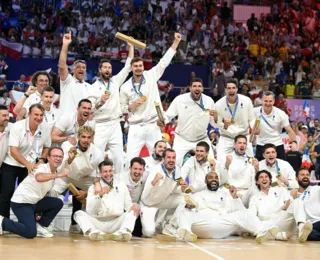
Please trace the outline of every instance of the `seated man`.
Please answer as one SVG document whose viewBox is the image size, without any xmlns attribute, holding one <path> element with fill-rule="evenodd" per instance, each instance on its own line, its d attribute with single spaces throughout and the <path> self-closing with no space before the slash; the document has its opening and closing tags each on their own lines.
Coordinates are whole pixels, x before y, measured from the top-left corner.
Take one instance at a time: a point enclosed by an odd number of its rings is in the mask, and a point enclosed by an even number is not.
<svg viewBox="0 0 320 260">
<path fill-rule="evenodd" d="M 104 161 L 99 164 L 100 184 L 102 187 L 98 195 L 94 191 L 95 188 L 93 184 L 88 191 L 86 211 L 77 211 L 74 217 L 85 235 L 89 236 L 90 240 L 106 240 L 108 233 L 112 233 L 112 240 L 119 241 L 129 241 L 132 237 L 131 233 L 134 228 L 136 219 L 139 215 L 140 211 L 139 205 L 132 202 L 129 191 L 125 183 L 120 182 L 113 178 L 114 174 L 113 165 L 110 161 Z"/>
<path fill-rule="evenodd" d="M 234 186 L 230 186 L 230 189 L 221 188 L 218 176 L 215 172 L 211 172 L 206 175 L 205 180 L 207 187 L 207 189 L 189 196 L 189 195 L 184 198 L 187 203 L 185 207 L 179 207 L 176 213 L 178 222 L 178 234 L 182 239 L 193 242 L 197 240 L 197 237 L 202 238 L 206 238 L 221 239 L 244 230 L 257 235 L 256 240 L 259 244 L 266 240 L 274 238 L 278 232 L 278 227 L 270 226 L 266 228 L 257 217 L 244 208 L 242 201 L 237 197 L 237 190 Z"/>
<path fill-rule="evenodd" d="M 70 174 L 66 177 L 57 181 L 55 184 L 55 196 L 59 195 L 64 192 L 67 188 L 68 183 L 71 183 L 79 189 L 79 196 L 73 196 L 72 201 L 73 207 L 71 219 L 70 233 L 80 233 L 80 229 L 74 219 L 74 213 L 82 208 L 82 205 L 80 201 L 86 198 L 88 189 L 92 184 L 94 179 L 97 175 L 97 167 L 103 160 L 103 155 L 100 149 L 93 144 L 92 142 L 94 135 L 94 130 L 88 126 L 81 126 L 78 130 L 78 142 L 76 146 L 67 141 L 62 144 L 62 148 L 65 154 L 63 162 L 61 166 L 71 171 Z"/>
<path fill-rule="evenodd" d="M 220 179 L 222 183 L 226 182 L 230 185 L 237 187 L 238 195 L 241 196 L 243 204 L 248 208 L 250 197 L 256 192 L 256 188 L 254 184 L 254 178 L 255 172 L 254 165 L 258 164 L 257 160 L 249 157 L 246 153 L 247 145 L 247 139 L 245 135 L 237 135 L 234 140 L 234 151 L 230 154 L 226 155 L 226 159 L 221 162 L 220 167 Z"/>
<path fill-rule="evenodd" d="M 70 171 L 63 169 L 58 174 L 57 169 L 61 164 L 63 159 L 63 152 L 61 148 L 57 147 L 49 148 L 48 157 L 48 163 L 38 165 L 33 174 L 27 176 L 17 188 L 11 200 L 11 209 L 18 219 L 18 223 L 7 218 L 0 216 L 0 235 L 2 235 L 4 230 L 21 236 L 27 238 L 33 238 L 37 235 L 43 237 L 53 237 L 53 235 L 47 228 L 61 209 L 63 207 L 63 203 L 60 199 L 46 196 L 47 194 L 52 188 L 56 178 L 61 178 L 67 176 Z"/>
<path fill-rule="evenodd" d="M 304 207 L 304 211 L 300 212 L 302 220 L 298 225 L 299 229 L 299 235 L 303 231 L 304 225 L 300 225 L 301 223 L 310 221 L 312 222 L 312 229 L 311 233 L 307 236 L 307 241 L 320 241 L 320 209 L 319 205 L 320 193 L 320 186 L 310 186 L 310 173 L 306 168 L 302 168 L 298 170 L 296 174 L 299 185 L 298 193 L 298 197 L 295 201 L 295 203 L 301 203 Z M 305 237 L 302 238 L 305 239 Z M 300 241 L 300 236 L 299 239 Z"/>
<path fill-rule="evenodd" d="M 298 203 L 292 202 L 286 188 L 282 187 L 271 187 L 271 182 L 272 178 L 271 173 L 265 170 L 261 170 L 255 176 L 256 184 L 260 192 L 259 192 L 253 196 L 250 201 L 249 210 L 255 215 L 257 215 L 260 220 L 271 225 L 275 225 L 279 227 L 280 231 L 276 236 L 276 240 L 280 240 L 285 241 L 294 235 L 294 231 L 297 223 L 301 224 L 299 235 L 299 241 L 304 243 L 312 229 L 312 223 L 300 217 L 304 210 L 303 206 Z"/>
<path fill-rule="evenodd" d="M 277 158 L 276 146 L 273 144 L 265 144 L 263 150 L 263 156 L 265 159 L 259 162 L 259 166 L 255 165 L 255 171 L 257 172 L 262 170 L 266 170 L 270 172 L 272 176 L 272 186 L 282 186 L 290 190 L 294 188 L 298 188 L 298 184 L 295 178 L 295 172 L 292 167 L 289 163 L 283 160 Z"/>
<path fill-rule="evenodd" d="M 156 225 L 156 215 L 159 209 L 165 209 L 174 211 L 183 201 L 182 193 L 187 188 L 187 184 L 185 181 L 177 182 L 180 176 L 179 172 L 176 172 L 176 152 L 172 149 L 168 148 L 163 153 L 163 163 L 156 168 L 149 175 L 146 181 L 144 190 L 143 190 L 141 198 L 141 214 L 142 232 L 144 236 L 151 237 L 155 233 Z"/>
<path fill-rule="evenodd" d="M 211 168 L 210 163 L 208 160 L 209 150 L 209 146 L 206 141 L 201 141 L 196 145 L 195 156 L 190 157 L 183 165 L 181 169 L 181 177 L 185 179 L 188 178 L 189 182 L 189 184 L 193 189 L 194 193 L 202 190 L 206 188 L 204 181 L 203 181 L 207 173 L 211 171 Z M 215 163 L 213 159 L 212 162 L 215 166 Z"/>
</svg>

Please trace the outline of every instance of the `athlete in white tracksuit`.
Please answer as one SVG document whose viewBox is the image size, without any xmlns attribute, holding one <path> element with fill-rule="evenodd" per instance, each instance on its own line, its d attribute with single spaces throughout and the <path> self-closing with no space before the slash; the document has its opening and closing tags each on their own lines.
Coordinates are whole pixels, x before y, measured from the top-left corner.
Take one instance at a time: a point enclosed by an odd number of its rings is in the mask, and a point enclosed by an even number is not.
<svg viewBox="0 0 320 260">
<path fill-rule="evenodd" d="M 108 161 L 103 161 L 99 166 L 99 174 L 101 177 L 100 184 L 102 187 L 99 193 L 95 192 L 95 186 L 93 185 L 89 188 L 87 200 L 86 212 L 82 211 L 77 211 L 75 214 L 75 218 L 80 227 L 85 235 L 88 235 L 91 240 L 105 240 L 108 233 L 112 233 L 112 240 L 126 241 L 130 240 L 132 236 L 131 233 L 133 231 L 136 219 L 139 214 L 139 208 L 138 204 L 132 202 L 128 189 L 125 183 L 113 179 L 114 172 L 112 163 Z"/>
<path fill-rule="evenodd" d="M 256 187 L 254 179 L 255 173 L 255 169 L 253 164 L 258 164 L 257 160 L 249 157 L 246 153 L 247 143 L 247 139 L 245 135 L 239 135 L 235 137 L 234 147 L 234 151 L 226 156 L 225 158 L 221 158 L 220 171 L 220 178 L 222 183 L 226 182 L 230 185 L 237 187 L 238 195 L 240 196 L 245 207 L 249 207 L 249 201 L 251 196 L 258 191 Z"/>
<path fill-rule="evenodd" d="M 123 160 L 123 137 L 120 122 L 120 118 L 122 114 L 120 103 L 120 96 L 119 92 L 122 85 L 130 72 L 130 63 L 133 57 L 134 46 L 128 43 L 130 45 L 128 58 L 123 69 L 116 75 L 111 77 L 112 73 L 112 66 L 108 60 L 104 60 L 100 61 L 99 70 L 101 77 L 100 79 L 96 80 L 89 90 L 90 99 L 94 99 L 93 106 L 93 115 L 96 122 L 95 137 L 98 148 L 104 153 L 107 145 L 112 155 L 116 173 L 120 173 L 123 172 L 124 161 Z"/>
<path fill-rule="evenodd" d="M 188 179 L 189 186 L 193 187 L 193 192 L 198 192 L 203 190 L 206 189 L 206 185 L 204 181 L 206 176 L 210 171 L 215 169 L 211 169 L 210 163 L 208 160 L 209 150 L 209 146 L 206 142 L 202 141 L 197 144 L 195 150 L 195 156 L 190 157 L 184 164 L 181 169 L 181 176 L 184 180 Z M 216 170 L 218 170 L 217 167 Z"/>
<path fill-rule="evenodd" d="M 127 149 L 127 161 L 129 162 L 134 157 L 139 156 L 141 149 L 145 144 L 149 150 L 149 154 L 151 154 L 155 141 L 162 139 L 162 136 L 159 128 L 156 123 L 158 117 L 154 103 L 157 102 L 160 104 L 160 109 L 162 109 L 157 83 L 163 74 L 165 69 L 170 63 L 176 52 L 176 49 L 181 39 L 181 35 L 176 32 L 174 42 L 166 53 L 155 67 L 147 71 L 144 71 L 143 62 L 142 58 L 134 58 L 131 62 L 131 69 L 133 73 L 133 77 L 123 84 L 120 91 L 120 101 L 123 114 L 129 112 L 129 129 Z"/>
<path fill-rule="evenodd" d="M 244 135 L 248 137 L 249 133 L 249 126 L 253 129 L 255 118 L 253 112 L 253 107 L 251 99 L 247 97 L 237 93 L 238 89 L 235 81 L 229 80 L 225 88 L 226 96 L 222 97 L 215 105 L 216 110 L 218 114 L 218 120 L 217 125 L 219 129 L 220 133 L 219 141 L 217 147 L 217 158 L 224 158 L 226 154 L 229 154 L 233 152 L 234 138 L 238 135 Z M 253 150 L 250 142 L 247 147 L 246 153 L 251 157 L 253 157 Z"/>
<path fill-rule="evenodd" d="M 72 183 L 77 188 L 81 189 L 78 196 L 73 195 L 73 210 L 72 210 L 70 231 L 74 230 L 75 232 L 79 232 L 78 226 L 76 226 L 76 222 L 74 219 L 74 213 L 82 207 L 80 201 L 86 198 L 88 189 L 92 184 L 94 179 L 97 175 L 97 168 L 99 163 L 103 161 L 103 154 L 92 142 L 94 134 L 94 130 L 88 126 L 81 126 L 78 131 L 78 143 L 76 147 L 74 145 L 67 141 L 62 144 L 62 148 L 64 152 L 64 158 L 60 168 L 67 168 L 70 172 L 68 176 L 57 180 L 54 185 L 53 189 L 55 192 L 51 195 L 57 196 L 64 192 L 67 188 L 68 183 Z"/>
<path fill-rule="evenodd" d="M 237 189 L 232 185 L 229 190 L 224 188 L 220 188 L 218 176 L 216 173 L 212 172 L 206 175 L 206 179 L 207 189 L 186 197 L 187 206 L 185 207 L 180 206 L 177 210 L 178 227 L 178 233 L 181 238 L 190 241 L 194 241 L 198 238 L 215 238 L 220 239 L 245 230 L 246 231 L 257 235 L 257 242 L 261 243 L 265 240 L 272 238 L 277 234 L 278 228 L 271 225 L 263 225 L 261 221 L 253 214 L 246 210 L 242 203 L 241 199 L 237 197 Z"/>
<path fill-rule="evenodd" d="M 303 204 L 297 202 L 299 199 L 292 201 L 292 199 L 288 193 L 287 189 L 283 187 L 270 187 L 272 178 L 271 173 L 265 170 L 262 170 L 257 173 L 255 177 L 256 182 L 259 189 L 259 192 L 252 196 L 249 207 L 249 211 L 258 216 L 260 220 L 271 225 L 275 225 L 279 227 L 280 232 L 277 234 L 276 239 L 279 240 L 286 240 L 293 236 L 296 225 L 307 222 L 303 216 L 304 208 Z M 306 226 L 312 227 L 311 221 Z M 299 237 L 301 237 L 301 233 Z"/>
<path fill-rule="evenodd" d="M 298 184 L 295 177 L 295 172 L 291 165 L 286 161 L 277 158 L 276 146 L 273 144 L 266 144 L 264 147 L 263 152 L 263 156 L 265 159 L 259 162 L 259 167 L 255 170 L 266 170 L 270 172 L 272 176 L 272 181 L 273 185 L 277 185 L 277 184 L 286 188 L 289 190 L 296 188 L 298 188 Z"/>
<path fill-rule="evenodd" d="M 209 137 L 207 135 L 208 124 L 215 125 L 214 119 L 215 111 L 214 101 L 210 97 L 203 94 L 203 84 L 201 78 L 194 78 L 190 87 L 190 93 L 186 93 L 175 98 L 166 112 L 166 123 L 170 122 L 174 118 L 178 116 L 178 125 L 175 132 L 173 147 L 177 154 L 177 166 L 182 168 L 183 158 L 187 152 L 195 148 L 197 143 L 201 141 L 206 141 L 211 148 Z M 213 152 L 210 147 L 210 154 L 213 159 Z"/>
<path fill-rule="evenodd" d="M 180 177 L 179 171 L 176 171 L 175 162 L 175 154 L 174 150 L 170 149 L 166 149 L 163 154 L 163 163 L 157 167 L 154 171 L 150 173 L 146 181 L 144 189 L 142 193 L 141 200 L 141 215 L 142 231 L 143 235 L 147 237 L 151 237 L 155 233 L 156 223 L 156 215 L 159 209 L 165 209 L 174 211 L 183 202 L 183 198 L 182 193 L 185 189 L 187 187 L 187 183 L 185 181 L 179 185 L 176 180 Z"/>
</svg>

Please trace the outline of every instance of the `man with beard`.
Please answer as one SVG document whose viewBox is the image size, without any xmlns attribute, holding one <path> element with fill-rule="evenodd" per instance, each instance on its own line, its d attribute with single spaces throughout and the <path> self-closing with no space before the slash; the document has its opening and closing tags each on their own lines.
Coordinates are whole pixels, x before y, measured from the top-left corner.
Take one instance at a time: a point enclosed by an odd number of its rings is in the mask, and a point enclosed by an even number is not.
<svg viewBox="0 0 320 260">
<path fill-rule="evenodd" d="M 154 102 L 158 102 L 160 105 L 160 109 L 163 111 L 161 104 L 157 82 L 161 77 L 163 75 L 164 71 L 171 61 L 181 40 L 181 34 L 175 33 L 174 38 L 174 42 L 166 53 L 156 66 L 147 71 L 144 72 L 143 59 L 138 57 L 131 59 L 131 69 L 134 75 L 127 82 L 122 85 L 120 92 L 120 101 L 123 114 L 124 113 L 129 113 L 128 121 L 130 126 L 128 137 L 127 150 L 127 157 L 129 162 L 134 157 L 138 156 L 143 146 L 146 145 L 149 151 L 149 154 L 151 154 L 155 142 L 161 139 L 161 133 L 159 128 L 156 123 L 158 117 Z"/>
<path fill-rule="evenodd" d="M 281 110 L 274 106 L 275 98 L 274 94 L 270 91 L 263 92 L 262 101 L 262 107 L 258 107 L 254 108 L 254 116 L 261 119 L 260 128 L 259 126 L 260 132 L 257 138 L 256 158 L 259 160 L 263 160 L 262 152 L 263 150 L 263 145 L 270 143 L 275 144 L 277 153 L 277 158 L 284 160 L 285 158 L 285 152 L 281 134 L 284 127 L 289 136 L 290 141 L 294 141 L 296 138 L 296 136 L 292 128 L 291 128 L 288 116 Z"/>
<path fill-rule="evenodd" d="M 320 241 L 320 209 L 319 205 L 320 195 L 320 186 L 310 186 L 310 173 L 306 168 L 302 168 L 297 171 L 296 176 L 299 186 L 297 193 L 297 195 L 293 195 L 293 197 L 299 196 L 293 201 L 296 203 L 301 203 L 304 207 L 304 211 L 300 212 L 302 213 L 304 223 L 307 220 L 312 222 L 312 230 L 308 237 L 307 236 L 307 241 Z M 303 226 L 298 225 L 299 233 L 302 231 Z"/>
<path fill-rule="evenodd" d="M 279 231 L 278 227 L 270 225 L 264 226 L 256 216 L 245 209 L 241 201 L 237 195 L 237 189 L 231 185 L 229 189 L 221 188 L 218 176 L 215 172 L 209 172 L 205 178 L 207 189 L 189 196 L 185 196 L 186 206 L 177 208 L 178 232 L 179 237 L 187 241 L 193 242 L 200 238 L 222 239 L 235 233 L 239 233 L 243 231 L 249 232 L 255 234 L 257 243 L 261 243 L 269 239 L 273 239 Z"/>
<path fill-rule="evenodd" d="M 173 147 L 177 154 L 177 166 L 182 168 L 183 159 L 184 155 L 190 150 L 195 149 L 197 142 L 204 141 L 210 145 L 210 141 L 207 135 L 208 124 L 214 125 L 214 116 L 217 120 L 217 115 L 214 109 L 215 109 L 214 101 L 210 97 L 203 94 L 203 81 L 199 78 L 193 78 L 191 84 L 190 88 L 190 93 L 186 93 L 175 98 L 168 109 L 165 114 L 166 118 L 166 123 L 170 122 L 174 118 L 178 116 L 179 122 L 175 132 Z M 213 157 L 212 149 L 210 149 L 210 156 Z M 159 120 L 157 124 L 162 124 Z"/>
<path fill-rule="evenodd" d="M 151 156 L 144 158 L 144 159 L 146 163 L 146 173 L 148 174 L 153 171 L 155 167 L 156 167 L 162 163 L 163 153 L 165 149 L 166 151 L 167 145 L 165 141 L 159 140 L 154 145 L 153 152 L 151 155 Z"/>
<path fill-rule="evenodd" d="M 0 194 L 0 215 L 9 218 L 10 212 L 10 201 L 15 189 L 16 180 L 18 177 L 18 185 L 30 174 L 35 170 L 40 163 L 44 163 L 48 153 L 49 147 L 51 146 L 50 129 L 43 121 L 44 107 L 39 104 L 35 104 L 30 107 L 28 117 L 27 119 L 21 120 L 11 126 L 9 138 L 9 150 L 3 162 L 2 166 Z"/>
<path fill-rule="evenodd" d="M 53 190 L 55 191 L 53 195 L 57 196 L 64 192 L 67 188 L 67 184 L 71 183 L 79 189 L 79 195 L 74 195 L 72 199 L 73 208 L 71 218 L 71 225 L 69 231 L 72 233 L 79 233 L 80 231 L 79 227 L 74 219 L 74 213 L 81 209 L 82 205 L 80 201 L 86 198 L 88 188 L 92 185 L 93 181 L 96 176 L 96 171 L 98 166 L 103 160 L 103 154 L 92 142 L 94 135 L 94 130 L 88 126 L 80 126 L 77 132 L 77 137 L 78 141 L 76 145 L 69 141 L 64 142 L 61 147 L 64 152 L 64 158 L 60 168 L 67 168 L 70 172 L 68 176 L 57 181 Z"/>
<path fill-rule="evenodd" d="M 209 146 L 207 142 L 201 141 L 196 146 L 195 152 L 195 156 L 190 157 L 181 168 L 181 176 L 183 179 L 187 179 L 187 177 L 189 181 L 189 185 L 193 188 L 193 192 L 198 192 L 204 190 L 206 187 L 204 180 L 207 173 L 215 169 L 211 169 L 211 166 L 209 160 L 208 162 L 209 150 Z"/>
<path fill-rule="evenodd" d="M 183 198 L 182 193 L 188 186 L 185 181 L 177 181 L 181 176 L 176 170 L 175 163 L 176 165 L 176 152 L 172 149 L 168 148 L 163 153 L 163 162 L 152 171 L 147 178 L 141 197 L 141 212 L 142 232 L 145 237 L 151 237 L 155 233 L 156 225 L 156 216 L 159 209 L 171 210 L 172 214 L 179 204 L 183 203 Z"/>
<path fill-rule="evenodd" d="M 64 115 L 59 118 L 56 123 L 52 131 L 51 137 L 53 142 L 60 144 L 66 141 L 68 141 L 74 145 L 76 145 L 76 135 L 80 126 L 88 126 L 94 129 L 95 127 L 95 121 L 93 120 L 89 121 L 92 105 L 90 100 L 86 99 L 79 100 L 79 102 L 76 114 L 68 115 Z"/>
<path fill-rule="evenodd" d="M 113 162 L 115 166 L 115 172 L 119 174 L 123 171 L 124 162 L 123 159 L 123 139 L 120 121 L 122 114 L 120 103 L 120 98 L 119 93 L 120 87 L 124 82 L 130 71 L 130 63 L 133 57 L 134 46 L 128 42 L 129 47 L 129 56 L 123 69 L 116 75 L 112 77 L 112 66 L 110 62 L 104 59 L 100 61 L 99 67 L 100 79 L 96 80 L 89 92 L 91 96 L 97 97 L 97 99 L 93 105 L 93 115 L 96 122 L 95 135 L 96 140 L 100 140 L 97 142 L 97 146 L 104 154 L 107 144 L 112 154 Z"/>
<path fill-rule="evenodd" d="M 43 92 L 43 88 L 52 85 L 52 80 L 50 74 L 46 71 L 38 71 L 33 75 L 31 80 L 32 86 L 29 87 L 27 91 L 17 103 L 14 109 L 14 113 L 16 114 L 18 119 L 23 119 L 27 114 L 31 105 L 42 102 L 41 101 L 41 95 Z M 59 95 L 54 95 L 52 102 L 54 102 L 53 103 L 57 101 L 59 97 Z"/>
<path fill-rule="evenodd" d="M 114 176 L 113 164 L 109 161 L 104 161 L 99 164 L 100 185 L 102 186 L 100 193 L 96 194 L 94 184 L 89 188 L 88 192 L 86 212 L 80 210 L 75 213 L 75 218 L 82 230 L 85 236 L 89 236 L 90 240 L 97 241 L 101 241 L 106 240 L 107 236 L 105 235 L 112 232 L 112 240 L 119 241 L 129 241 L 132 237 L 131 232 L 133 231 L 136 219 L 139 216 L 140 210 L 138 203 L 132 203 L 130 195 L 125 183 L 119 181 L 113 178 Z"/>
<path fill-rule="evenodd" d="M 221 162 L 220 167 L 220 179 L 222 183 L 226 182 L 230 185 L 237 187 L 238 194 L 241 198 L 244 205 L 248 208 L 250 198 L 256 190 L 254 181 L 255 171 L 254 165 L 258 165 L 257 159 L 252 158 L 246 154 L 247 142 L 247 137 L 243 135 L 239 135 L 235 137 L 234 144 L 234 151 L 230 154 L 226 155 L 225 159 Z"/>
<path fill-rule="evenodd" d="M 62 47 L 60 54 L 59 62 L 60 82 L 60 90 L 61 94 L 60 103 L 60 109 L 62 113 L 69 113 L 75 111 L 80 100 L 89 97 L 89 89 L 91 86 L 90 84 L 84 81 L 86 74 L 86 70 L 87 66 L 85 60 L 76 60 L 73 64 L 72 73 L 73 71 L 73 76 L 69 74 L 69 70 L 67 64 L 67 58 L 68 48 L 72 41 L 72 37 L 71 32 L 64 34 L 63 38 Z"/>
<path fill-rule="evenodd" d="M 250 201 L 249 210 L 251 212 L 255 215 L 266 225 L 274 225 L 278 226 L 280 231 L 276 236 L 276 240 L 286 241 L 294 235 L 294 231 L 297 223 L 299 227 L 299 241 L 303 243 L 305 241 L 312 229 L 312 222 L 304 220 L 302 213 L 304 210 L 303 204 L 299 203 L 291 202 L 287 189 L 283 187 L 271 187 L 271 182 L 272 178 L 271 173 L 265 170 L 263 170 L 256 173 L 255 178 L 256 184 L 259 190 L 259 192 L 253 196 Z"/>
<path fill-rule="evenodd" d="M 217 146 L 217 154 L 218 158 L 224 158 L 226 154 L 232 153 L 233 149 L 233 142 L 234 138 L 238 135 L 244 135 L 248 137 L 249 133 L 249 127 L 253 128 L 254 122 L 253 106 L 251 99 L 242 95 L 237 94 L 238 90 L 237 84 L 234 80 L 230 79 L 227 83 L 225 89 L 226 95 L 217 102 L 215 106 L 218 114 L 218 120 L 217 125 L 220 131 L 220 135 L 219 142 Z M 251 143 L 248 144 L 246 153 L 251 157 L 253 157 L 253 151 Z M 254 133 L 258 135 L 258 132 Z"/>
<path fill-rule="evenodd" d="M 295 178 L 295 172 L 292 167 L 289 163 L 281 159 L 277 159 L 277 155 L 276 146 L 273 144 L 264 144 L 263 154 L 264 160 L 260 161 L 258 165 L 255 165 L 256 172 L 263 170 L 266 170 L 270 172 L 272 176 L 272 186 L 281 186 L 285 187 L 290 190 L 296 188 L 298 188 L 298 184 Z"/>
<path fill-rule="evenodd" d="M 0 187 L 1 189 L 1 177 L 2 167 L 1 167 L 7 153 L 8 149 L 8 145 L 10 128 L 13 126 L 11 125 L 13 124 L 9 123 L 9 113 L 7 107 L 4 105 L 0 105 Z M 0 189 L 0 194 L 1 194 L 1 190 Z"/>
</svg>

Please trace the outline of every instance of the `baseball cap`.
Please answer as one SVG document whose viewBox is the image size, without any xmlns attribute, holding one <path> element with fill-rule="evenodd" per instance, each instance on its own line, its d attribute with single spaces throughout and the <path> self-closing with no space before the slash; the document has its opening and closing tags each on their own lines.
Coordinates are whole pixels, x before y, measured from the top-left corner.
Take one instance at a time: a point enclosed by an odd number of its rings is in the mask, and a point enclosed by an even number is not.
<svg viewBox="0 0 320 260">
<path fill-rule="evenodd" d="M 304 128 L 307 129 L 309 128 L 305 125 L 304 125 L 300 128 Z"/>
</svg>

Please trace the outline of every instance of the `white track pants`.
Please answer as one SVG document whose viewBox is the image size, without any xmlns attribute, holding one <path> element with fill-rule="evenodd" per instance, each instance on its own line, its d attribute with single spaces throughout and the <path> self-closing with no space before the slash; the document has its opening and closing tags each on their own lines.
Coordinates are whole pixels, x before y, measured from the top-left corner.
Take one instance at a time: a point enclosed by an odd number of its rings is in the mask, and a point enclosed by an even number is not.
<svg viewBox="0 0 320 260">
<path fill-rule="evenodd" d="M 184 203 L 184 197 L 180 194 L 171 194 L 165 201 L 159 204 L 155 207 L 151 207 L 147 206 L 142 203 L 140 204 L 140 208 L 141 208 L 140 212 L 142 227 L 142 232 L 144 236 L 148 237 L 152 237 L 155 232 L 156 227 L 157 225 L 156 216 L 160 208 L 161 209 L 166 209 L 173 211 L 181 204 Z M 163 219 L 163 215 L 162 217 L 158 216 L 158 221 Z M 169 212 L 170 215 L 170 211 Z"/>
<path fill-rule="evenodd" d="M 303 203 L 304 202 L 299 199 L 297 199 L 292 201 L 289 207 L 286 211 L 282 211 L 275 217 L 269 220 L 263 222 L 267 224 L 268 225 L 278 226 L 281 233 L 282 232 L 286 232 L 287 238 L 293 237 L 295 229 L 297 226 L 296 224 L 300 222 L 304 222 L 306 221 L 306 217 Z"/>
<path fill-rule="evenodd" d="M 196 212 L 185 208 L 181 208 L 180 212 L 177 212 L 177 216 L 178 224 L 179 228 L 183 228 L 193 232 L 200 238 L 211 238 L 220 239 L 225 238 L 235 233 L 240 233 L 238 232 L 244 231 L 256 234 L 271 227 L 271 225 L 267 223 L 263 224 L 255 215 L 246 210 L 238 211 L 224 215 L 214 215 L 203 212 Z"/>
<path fill-rule="evenodd" d="M 115 173 L 122 173 L 123 171 L 124 164 L 123 143 L 123 136 L 120 123 L 116 123 L 111 125 L 106 123 L 97 123 L 96 126 L 95 130 L 95 134 L 94 141 L 95 139 L 95 144 L 103 153 L 104 155 L 106 146 L 107 144 L 112 156 L 115 169 Z"/>
<path fill-rule="evenodd" d="M 103 232 L 108 234 L 116 232 L 118 230 L 122 230 L 127 229 L 131 231 L 133 231 L 135 225 L 136 217 L 133 211 L 130 211 L 125 213 L 119 217 L 111 220 L 105 221 L 100 220 L 89 215 L 86 212 L 82 211 L 77 211 L 74 215 L 74 217 L 76 221 L 85 235 L 89 235 L 86 233 L 91 229 L 96 229 Z"/>
<path fill-rule="evenodd" d="M 160 129 L 157 125 L 156 122 L 144 125 L 130 125 L 129 128 L 128 138 L 127 149 L 127 157 L 128 165 L 130 165 L 131 158 L 138 157 L 143 146 L 146 145 L 149 151 L 150 156 L 152 154 L 154 145 L 157 141 L 162 140 L 162 135 Z"/>
</svg>

